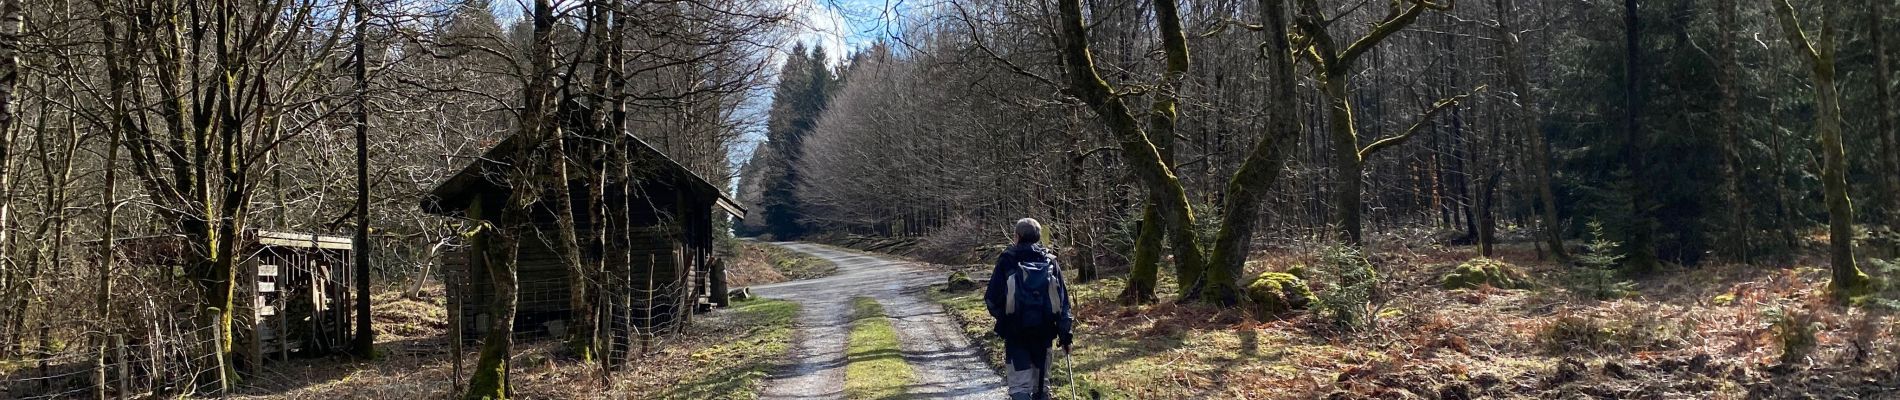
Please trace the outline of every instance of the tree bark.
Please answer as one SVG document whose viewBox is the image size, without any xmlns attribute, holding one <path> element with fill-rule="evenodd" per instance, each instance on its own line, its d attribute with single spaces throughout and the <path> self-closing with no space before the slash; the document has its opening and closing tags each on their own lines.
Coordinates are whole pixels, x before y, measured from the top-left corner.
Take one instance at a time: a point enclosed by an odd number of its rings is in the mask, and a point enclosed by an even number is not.
<svg viewBox="0 0 1900 400">
<path fill-rule="evenodd" d="M 1735 39 L 1738 10 L 1734 0 L 1718 0 L 1716 8 L 1718 25 L 1716 47 L 1717 86 L 1721 97 L 1718 114 L 1724 158 L 1723 194 L 1729 205 L 1729 232 L 1727 240 L 1728 253 L 1742 262 L 1750 260 L 1752 224 L 1749 218 L 1752 204 L 1742 191 L 1745 180 L 1745 171 L 1741 159 L 1742 135 L 1739 117 L 1740 81 L 1736 70 L 1738 66 Z"/>
<path fill-rule="evenodd" d="M 1353 246 L 1363 244 L 1362 227 L 1364 160 L 1359 157 L 1359 146 L 1351 102 L 1347 88 L 1348 82 L 1347 73 L 1335 76 L 1328 72 L 1320 80 L 1320 86 L 1327 99 L 1329 135 L 1333 148 L 1333 162 L 1336 174 L 1333 223 L 1338 240 Z"/>
<path fill-rule="evenodd" d="M 475 400 L 499 400 L 508 398 L 509 360 L 512 353 L 512 329 L 517 306 L 517 271 L 518 239 L 514 230 L 524 228 L 518 219 L 527 213 L 513 210 L 518 203 L 525 203 L 530 194 L 517 190 L 508 199 L 498 219 L 492 223 L 484 219 L 489 217 L 481 196 L 477 196 L 468 207 L 468 217 L 485 224 L 476 231 L 473 247 L 481 261 L 480 269 L 486 273 L 492 292 L 488 306 L 488 329 L 484 334 L 482 344 L 464 399 Z"/>
<path fill-rule="evenodd" d="M 1622 146 L 1622 159 L 1626 163 L 1625 192 L 1630 209 L 1627 231 L 1622 244 L 1626 267 L 1639 273 L 1654 272 L 1658 266 L 1655 244 L 1653 220 L 1650 216 L 1651 201 L 1645 174 L 1647 170 L 1647 143 L 1640 122 L 1641 109 L 1644 105 L 1641 62 L 1641 20 L 1636 0 L 1624 0 L 1625 23 L 1624 96 L 1623 125 L 1625 137 Z"/>
<path fill-rule="evenodd" d="M 1786 37 L 1809 67 L 1814 88 L 1817 111 L 1815 129 L 1823 157 L 1823 188 L 1825 201 L 1829 216 L 1829 245 L 1833 279 L 1829 286 L 1830 294 L 1838 300 L 1846 301 L 1871 289 L 1871 279 L 1857 268 L 1853 249 L 1854 214 L 1846 180 L 1847 164 L 1842 141 L 1840 96 L 1835 84 L 1835 29 L 1832 21 L 1835 16 L 1835 4 L 1831 1 L 1823 1 L 1819 37 L 1811 40 L 1801 26 L 1788 0 L 1769 0 L 1775 8 L 1777 17 Z"/>
<path fill-rule="evenodd" d="M 367 95 L 368 87 L 365 49 L 369 12 L 364 0 L 353 0 L 352 7 L 355 11 L 354 68 L 353 72 L 355 104 L 356 186 L 355 212 L 357 217 L 351 252 L 354 258 L 356 294 L 355 315 L 356 321 L 353 346 L 355 353 L 363 357 L 373 357 L 375 339 L 372 327 L 370 281 L 371 246 L 369 242 L 369 207 L 368 150 L 367 131 L 368 124 Z"/>
<path fill-rule="evenodd" d="M 102 42 L 106 64 L 108 92 L 111 97 L 107 104 L 109 123 L 115 124 L 108 128 L 108 145 L 105 155 L 103 192 L 101 197 L 102 217 L 102 236 L 100 247 L 101 256 L 97 265 L 99 277 L 96 310 L 101 325 L 95 346 L 99 350 L 95 357 L 94 382 L 98 387 L 94 396 L 104 400 L 108 384 L 106 372 L 110 339 L 118 328 L 112 324 L 110 297 L 112 291 L 111 272 L 116 266 L 116 234 L 115 227 L 117 206 L 116 187 L 118 178 L 117 161 L 122 138 L 130 127 L 125 94 L 129 83 L 123 73 L 123 67 L 127 57 L 121 52 L 130 51 L 120 42 L 118 26 L 105 19 L 112 17 L 111 11 L 101 9 L 99 20 L 104 38 Z"/>
<path fill-rule="evenodd" d="M 1130 273 L 1123 291 L 1119 295 L 1120 302 L 1124 304 L 1140 304 L 1153 302 L 1157 300 L 1155 293 L 1164 236 L 1162 227 L 1165 223 L 1160 217 L 1155 202 L 1144 202 L 1141 219 L 1137 228 Z"/>
<path fill-rule="evenodd" d="M 11 155 L 18 116 L 16 100 L 22 73 L 19 54 L 24 24 L 24 18 L 21 0 L 0 0 L 0 280 L 0 294 L 15 292 L 25 284 L 16 277 L 17 262 L 13 257 L 14 251 L 11 222 L 11 213 L 14 200 L 11 165 Z M 0 332 L 5 337 L 0 337 L 0 354 L 9 355 L 14 354 L 13 338 L 20 334 L 19 329 L 11 329 L 23 321 L 25 309 L 16 309 L 4 311 L 7 318 L 6 332 Z"/>
</svg>

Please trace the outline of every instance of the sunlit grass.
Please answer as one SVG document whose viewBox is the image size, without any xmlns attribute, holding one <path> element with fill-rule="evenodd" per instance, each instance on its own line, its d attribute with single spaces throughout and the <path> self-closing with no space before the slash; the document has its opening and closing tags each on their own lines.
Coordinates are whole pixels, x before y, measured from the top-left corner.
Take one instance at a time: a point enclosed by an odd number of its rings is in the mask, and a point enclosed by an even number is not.
<svg viewBox="0 0 1900 400">
<path fill-rule="evenodd" d="M 906 389 L 915 381 L 915 373 L 903 358 L 896 330 L 882 308 L 875 300 L 865 297 L 853 298 L 853 313 L 847 353 L 846 378 L 844 392 L 847 399 L 907 399 Z"/>
<path fill-rule="evenodd" d="M 760 380 L 769 374 L 777 359 L 788 354 L 795 333 L 792 323 L 799 308 L 796 303 L 781 300 L 762 299 L 736 303 L 730 311 L 737 327 L 715 343 L 693 352 L 684 369 L 666 375 L 685 378 L 656 396 L 665 399 L 755 399 Z"/>
</svg>

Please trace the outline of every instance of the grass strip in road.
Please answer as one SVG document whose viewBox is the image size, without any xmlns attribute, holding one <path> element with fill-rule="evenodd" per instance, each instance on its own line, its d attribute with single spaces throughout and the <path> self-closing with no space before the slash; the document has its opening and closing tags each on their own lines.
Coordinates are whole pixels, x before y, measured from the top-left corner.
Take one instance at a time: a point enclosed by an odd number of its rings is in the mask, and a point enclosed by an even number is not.
<svg viewBox="0 0 1900 400">
<path fill-rule="evenodd" d="M 845 373 L 845 398 L 854 400 L 867 399 L 883 400 L 907 398 L 907 389 L 915 380 L 914 372 L 903 358 L 897 333 L 892 323 L 878 303 L 874 299 L 856 296 L 853 300 L 853 312 L 847 352 L 847 363 Z"/>
</svg>

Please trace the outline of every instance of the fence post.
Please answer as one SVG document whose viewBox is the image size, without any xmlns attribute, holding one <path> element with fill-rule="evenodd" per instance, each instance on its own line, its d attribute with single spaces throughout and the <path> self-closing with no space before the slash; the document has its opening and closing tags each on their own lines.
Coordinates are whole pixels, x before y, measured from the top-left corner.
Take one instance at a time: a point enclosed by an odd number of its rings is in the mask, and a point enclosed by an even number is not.
<svg viewBox="0 0 1900 400">
<path fill-rule="evenodd" d="M 214 320 L 212 324 L 212 330 L 213 354 L 216 361 L 218 393 L 221 396 L 229 393 L 229 377 L 227 376 L 226 355 L 223 350 L 224 346 L 224 329 L 220 321 Z"/>
<path fill-rule="evenodd" d="M 116 397 L 121 400 L 126 399 L 129 388 L 129 376 L 128 363 L 126 355 L 124 337 L 120 334 L 113 334 L 113 345 L 115 349 L 116 360 L 118 374 L 117 391 Z"/>
</svg>

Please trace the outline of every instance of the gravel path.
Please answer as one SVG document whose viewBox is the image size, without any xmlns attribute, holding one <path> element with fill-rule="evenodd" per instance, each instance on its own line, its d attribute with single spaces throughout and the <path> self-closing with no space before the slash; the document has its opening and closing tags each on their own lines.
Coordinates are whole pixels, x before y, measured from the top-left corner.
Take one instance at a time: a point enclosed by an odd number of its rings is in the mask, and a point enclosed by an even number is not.
<svg viewBox="0 0 1900 400">
<path fill-rule="evenodd" d="M 914 370 L 917 380 L 907 391 L 917 399 L 990 399 L 1007 398 L 1001 378 L 990 370 L 956 324 L 941 306 L 921 297 L 930 285 L 940 282 L 946 275 L 911 267 L 909 263 L 820 245 L 784 242 L 773 244 L 836 262 L 839 273 L 829 277 L 751 287 L 754 293 L 762 297 L 790 300 L 801 304 L 801 311 L 795 323 L 799 333 L 793 363 L 769 378 L 761 397 L 767 399 L 841 399 L 844 385 L 844 366 L 851 298 L 859 296 L 873 297 L 884 307 L 899 335 L 904 358 Z"/>
</svg>

